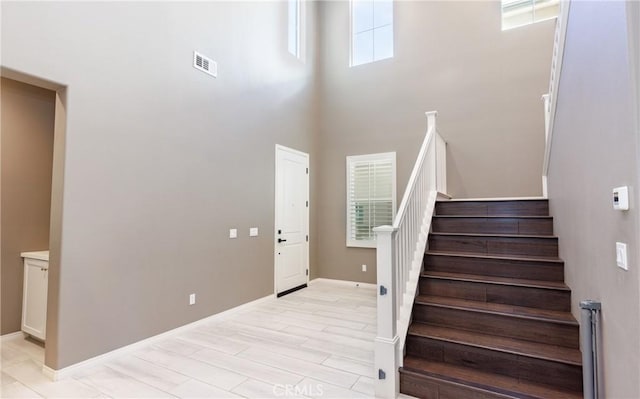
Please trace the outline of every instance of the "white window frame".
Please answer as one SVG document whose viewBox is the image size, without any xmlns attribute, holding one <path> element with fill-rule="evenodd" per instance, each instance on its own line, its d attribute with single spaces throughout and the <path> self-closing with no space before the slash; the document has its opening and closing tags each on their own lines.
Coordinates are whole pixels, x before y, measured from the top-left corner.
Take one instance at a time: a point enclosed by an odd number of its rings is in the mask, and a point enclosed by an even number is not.
<svg viewBox="0 0 640 399">
<path fill-rule="evenodd" d="M 349 31 L 350 35 L 349 42 L 350 43 L 349 47 L 350 51 L 349 62 L 349 66 L 352 67 L 369 64 L 375 62 L 387 59 L 393 58 L 395 55 L 395 40 L 392 39 L 392 48 L 391 55 L 387 57 L 381 58 L 376 58 L 374 49 L 373 57 L 371 61 L 355 64 L 354 61 L 354 37 L 355 39 L 354 30 L 354 0 L 349 0 L 350 12 L 350 27 Z M 393 33 L 395 33 L 394 29 L 395 21 L 395 12 L 393 12 L 392 21 L 390 25 Z M 384 27 L 385 26 L 375 26 L 371 29 L 374 31 L 377 29 Z M 375 0 L 369 0 L 374 4 Z M 375 41 L 373 45 L 375 50 Z M 395 0 L 392 0 L 392 4 L 393 4 Z M 374 8 L 374 16 L 375 14 L 375 6 Z M 395 38 L 395 34 L 393 34 L 393 38 Z M 375 34 L 373 39 L 375 40 Z M 367 0 L 360 0 L 365 1 Z"/>
<path fill-rule="evenodd" d="M 500 1 L 501 12 L 501 27 L 502 31 L 504 31 L 534 24 L 540 22 L 549 20 L 557 18 L 559 14 L 560 10 L 560 0 L 556 0 L 539 6 L 538 4 L 540 0 L 531 0 L 532 4 L 530 6 L 526 5 L 520 6 L 522 7 L 512 12 L 519 13 L 523 13 L 532 12 L 532 19 L 528 21 L 514 25 L 509 24 L 505 27 L 504 0 Z M 555 15 L 541 18 L 536 17 L 536 11 L 539 9 L 556 6 L 558 7 L 558 11 Z"/>
<path fill-rule="evenodd" d="M 351 213 L 351 205 L 353 201 L 351 186 L 351 172 L 354 164 L 361 163 L 374 163 L 391 162 L 392 166 L 392 185 L 391 190 L 392 198 L 392 215 L 390 224 L 392 223 L 397 211 L 396 192 L 396 152 L 386 152 L 388 153 L 365 154 L 366 155 L 347 156 L 346 161 L 346 247 L 353 247 L 376 248 L 376 242 L 375 237 L 370 240 L 356 240 L 351 238 L 354 227 L 352 224 Z"/>
<path fill-rule="evenodd" d="M 304 52 L 305 48 L 304 44 L 305 38 L 305 22 L 306 2 L 302 0 L 287 0 L 287 48 L 289 53 L 300 60 L 304 60 Z M 292 5 L 295 5 L 295 14 L 293 17 L 291 14 Z M 295 48 L 292 48 L 290 43 L 293 37 L 295 41 Z M 295 28 L 292 29 L 291 23 L 292 17 L 295 22 Z"/>
</svg>

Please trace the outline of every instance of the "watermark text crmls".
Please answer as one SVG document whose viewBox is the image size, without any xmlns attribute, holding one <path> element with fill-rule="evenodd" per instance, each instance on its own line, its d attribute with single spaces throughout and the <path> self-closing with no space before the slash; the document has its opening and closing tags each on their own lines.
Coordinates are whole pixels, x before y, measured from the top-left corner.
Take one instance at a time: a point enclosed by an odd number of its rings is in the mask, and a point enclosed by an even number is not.
<svg viewBox="0 0 640 399">
<path fill-rule="evenodd" d="M 273 394 L 278 397 L 297 397 L 301 396 L 318 397 L 322 397 L 324 393 L 323 386 L 322 384 L 306 384 L 302 385 L 284 384 L 274 384 L 273 389 Z"/>
</svg>

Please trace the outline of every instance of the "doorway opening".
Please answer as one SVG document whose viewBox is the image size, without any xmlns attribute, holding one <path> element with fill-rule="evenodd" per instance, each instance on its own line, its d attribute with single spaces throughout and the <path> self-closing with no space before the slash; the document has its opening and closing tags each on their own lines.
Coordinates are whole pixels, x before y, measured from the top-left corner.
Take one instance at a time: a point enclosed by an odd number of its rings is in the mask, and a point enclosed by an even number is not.
<svg viewBox="0 0 640 399">
<path fill-rule="evenodd" d="M 1 307 L 3 340 L 30 339 L 34 338 L 44 343 L 43 366 L 55 362 L 57 327 L 57 301 L 59 289 L 63 178 L 66 128 L 66 86 L 3 67 L 0 70 L 1 121 L 0 142 L 0 198 L 0 246 L 2 293 Z"/>
</svg>

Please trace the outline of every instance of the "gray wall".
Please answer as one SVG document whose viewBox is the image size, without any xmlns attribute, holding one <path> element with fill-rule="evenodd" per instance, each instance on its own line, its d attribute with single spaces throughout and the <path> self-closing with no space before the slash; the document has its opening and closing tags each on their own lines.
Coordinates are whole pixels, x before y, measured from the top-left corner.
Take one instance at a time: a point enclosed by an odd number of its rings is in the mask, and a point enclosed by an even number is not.
<svg viewBox="0 0 640 399">
<path fill-rule="evenodd" d="M 2 78 L 0 85 L 1 152 L 0 156 L 1 162 L 1 238 L 2 257 L 0 265 L 1 297 L 1 308 L 0 333 L 5 334 L 21 330 L 23 263 L 20 253 L 25 251 L 46 250 L 49 245 L 49 229 L 54 129 L 55 92 L 8 79 Z"/>
<path fill-rule="evenodd" d="M 48 335 L 45 364 L 57 369 L 272 293 L 273 277 L 274 148 L 277 143 L 310 152 L 313 167 L 317 154 L 313 144 L 316 110 L 313 35 L 309 35 L 306 64 L 288 54 L 286 44 L 286 2 L 137 3 L 2 3 L 2 62 L 5 67 L 66 85 L 66 153 L 64 179 L 60 260 L 50 290 Z M 213 79 L 191 67 L 192 50 L 196 49 L 219 62 L 219 78 Z M 309 32 L 314 31 L 314 3 L 309 5 Z M 261 236 L 248 239 L 249 226 L 259 226 Z M 231 226 L 240 229 L 238 240 L 227 239 Z M 197 305 L 187 306 L 188 294 L 197 292 Z M 318 275 L 312 262 L 312 275 Z"/>
<path fill-rule="evenodd" d="M 541 192 L 542 157 L 544 142 L 544 119 L 541 95 L 547 92 L 555 22 L 549 21 L 501 32 L 500 2 L 395 1 L 395 56 L 391 59 L 349 68 L 349 1 L 327 1 L 320 4 L 321 42 L 321 107 L 322 117 L 319 150 L 322 175 L 318 186 L 319 238 L 318 263 L 322 277 L 370 282 L 375 282 L 375 251 L 370 249 L 346 248 L 345 159 L 347 155 L 397 151 L 398 204 L 401 198 L 425 131 L 424 111 L 437 110 L 439 131 L 448 143 L 448 192 L 455 197 L 540 196 Z M 360 271 L 362 263 L 369 265 L 367 274 Z"/>
<path fill-rule="evenodd" d="M 375 278 L 374 251 L 345 248 L 345 156 L 390 150 L 398 153 L 398 202 L 425 131 L 424 111 L 438 109 L 440 131 L 449 143 L 449 187 L 455 197 L 539 195 L 543 124 L 540 95 L 547 90 L 553 21 L 501 33 L 498 2 L 396 2 L 396 55 L 393 59 L 348 69 L 348 2 L 309 2 L 307 63 L 294 60 L 286 50 L 286 3 L 280 2 L 136 3 L 2 3 L 2 66 L 67 86 L 57 98 L 52 244 L 46 365 L 57 369 L 269 294 L 273 291 L 274 144 L 278 143 L 311 153 L 311 276 L 373 282 Z M 194 48 L 220 62 L 217 80 L 190 67 Z M 248 227 L 259 226 L 262 236 L 249 240 Z M 227 237 L 229 228 L 238 227 L 241 238 L 230 241 Z M 187 307 L 187 296 L 197 292 L 198 304 Z M 316 8 L 320 9 L 323 25 L 315 27 Z M 361 263 L 370 265 L 367 273 L 360 272 Z"/>
<path fill-rule="evenodd" d="M 586 298 L 602 301 L 602 345 L 605 398 L 640 398 L 638 374 L 640 368 L 639 253 L 638 158 L 638 137 L 637 114 L 628 56 L 625 2 L 592 2 L 572 1 L 570 10 L 562 74 L 560 82 L 549 173 L 549 192 L 551 211 L 555 219 L 555 229 L 560 238 L 560 255 L 566 262 L 566 282 L 573 291 L 573 313 L 579 317 L 578 302 Z M 631 190 L 631 209 L 626 212 L 612 210 L 612 188 L 628 184 Z M 629 272 L 616 267 L 615 241 L 626 242 L 629 247 Z"/>
</svg>

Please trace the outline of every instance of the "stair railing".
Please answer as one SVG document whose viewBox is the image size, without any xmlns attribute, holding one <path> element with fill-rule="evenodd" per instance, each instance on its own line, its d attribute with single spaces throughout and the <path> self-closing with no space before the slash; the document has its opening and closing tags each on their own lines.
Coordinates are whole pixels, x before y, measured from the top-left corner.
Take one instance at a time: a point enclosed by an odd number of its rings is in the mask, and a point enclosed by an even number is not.
<svg viewBox="0 0 640 399">
<path fill-rule="evenodd" d="M 399 392 L 399 369 L 402 365 L 404 345 L 416 292 L 432 217 L 438 193 L 446 193 L 446 143 L 438 133 L 436 127 L 436 111 L 426 112 L 427 122 L 427 131 L 409 180 L 401 203 L 392 226 L 381 226 L 374 229 L 377 237 L 377 335 L 375 339 L 375 355 L 374 364 L 378 374 L 375 386 L 376 398 L 396 398 Z"/>
<path fill-rule="evenodd" d="M 557 104 L 558 90 L 563 63 L 564 47 L 568 22 L 568 16 L 570 5 L 570 1 L 560 1 L 560 11 L 557 19 L 553 45 L 549 87 L 549 92 L 541 97 L 544 104 L 545 138 L 545 149 L 543 161 L 543 171 L 542 175 L 543 197 L 548 198 L 547 185 L 547 180 L 555 117 Z"/>
</svg>

